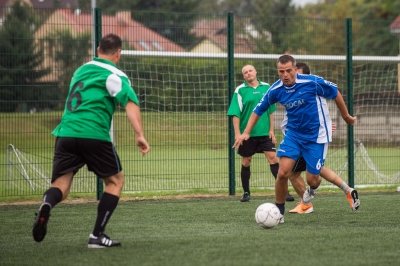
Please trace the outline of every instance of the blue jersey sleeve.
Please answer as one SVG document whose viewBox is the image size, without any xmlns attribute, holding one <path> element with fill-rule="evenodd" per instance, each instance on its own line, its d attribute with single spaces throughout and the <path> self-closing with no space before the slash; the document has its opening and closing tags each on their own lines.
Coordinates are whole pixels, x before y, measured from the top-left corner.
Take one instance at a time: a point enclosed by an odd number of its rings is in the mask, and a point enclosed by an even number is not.
<svg viewBox="0 0 400 266">
<path fill-rule="evenodd" d="M 338 89 L 336 84 L 334 83 L 317 76 L 316 77 L 316 83 L 318 84 L 317 89 L 317 94 L 327 99 L 335 99 L 338 93 Z"/>
<path fill-rule="evenodd" d="M 270 101 L 269 100 L 271 91 L 269 90 L 262 98 L 260 101 L 256 106 L 253 111 L 253 112 L 259 116 L 263 115 L 268 109 L 271 105 Z"/>
</svg>

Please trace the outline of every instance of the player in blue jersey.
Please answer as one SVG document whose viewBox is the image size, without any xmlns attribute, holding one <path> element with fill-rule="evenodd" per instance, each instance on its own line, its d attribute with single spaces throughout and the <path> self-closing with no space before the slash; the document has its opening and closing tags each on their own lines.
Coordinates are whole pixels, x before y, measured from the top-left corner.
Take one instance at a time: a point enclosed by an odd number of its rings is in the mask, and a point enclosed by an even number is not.
<svg viewBox="0 0 400 266">
<path fill-rule="evenodd" d="M 310 188 L 306 189 L 304 180 L 301 176 L 301 172 L 306 171 L 306 163 L 302 156 L 296 162 L 293 171 L 293 175 L 289 178 L 295 190 L 301 199 L 297 206 L 288 212 L 292 213 L 296 213 L 303 214 L 312 213 L 314 210 L 312 202 L 305 202 L 303 199 L 305 195 L 306 200 L 311 200 L 314 193 Z M 358 192 L 343 181 L 341 177 L 328 167 L 324 166 L 321 170 L 320 175 L 324 179 L 340 188 L 345 194 L 346 198 L 350 205 L 350 208 L 354 211 L 358 210 L 360 205 L 360 201 L 358 197 Z M 305 63 L 297 62 L 296 66 L 297 68 L 297 72 L 301 74 L 311 74 L 309 66 Z M 282 132 L 285 134 L 287 119 L 286 114 L 281 124 Z M 334 132 L 336 128 L 335 124 L 332 122 L 332 132 Z"/>
<path fill-rule="evenodd" d="M 238 154 L 242 157 L 242 164 L 240 173 L 243 190 L 243 195 L 240 201 L 245 202 L 250 201 L 250 180 L 251 172 L 250 168 L 253 155 L 257 153 L 263 153 L 269 164 L 272 175 L 276 178 L 279 167 L 278 159 L 276 156 L 276 140 L 274 132 L 274 120 L 273 113 L 276 108 L 274 104 L 260 118 L 257 124 L 253 129 L 249 140 L 245 141 L 238 150 Z M 228 116 L 231 116 L 235 134 L 235 138 L 239 136 L 246 126 L 249 118 L 254 108 L 268 90 L 270 86 L 269 84 L 261 81 L 257 78 L 257 71 L 253 65 L 245 65 L 242 69 L 242 74 L 245 81 L 235 89 L 235 92 L 228 110 Z M 289 193 L 286 197 L 286 201 L 294 201 L 294 199 Z"/>
<path fill-rule="evenodd" d="M 327 104 L 325 99 L 334 99 L 337 106 L 345 122 L 349 124 L 355 124 L 356 117 L 351 116 L 348 111 L 345 103 L 341 94 L 338 90 L 337 85 L 318 76 L 297 74 L 296 61 L 291 55 L 281 55 L 277 62 L 277 68 L 279 80 L 274 83 L 255 108 L 243 133 L 235 140 L 234 147 L 238 148 L 244 140 L 249 139 L 249 134 L 260 116 L 273 104 L 278 102 L 284 106 L 287 113 L 288 121 L 286 128 L 286 134 L 279 147 L 277 155 L 280 159 L 280 165 L 275 185 L 275 201 L 282 215 L 282 223 L 285 210 L 285 196 L 287 193 L 288 180 L 292 173 L 293 168 L 297 159 L 301 156 L 305 159 L 307 168 L 306 177 L 308 185 L 313 189 L 317 189 L 321 181 L 319 174 L 324 162 L 327 151 L 329 141 L 331 141 L 332 126 Z"/>
</svg>

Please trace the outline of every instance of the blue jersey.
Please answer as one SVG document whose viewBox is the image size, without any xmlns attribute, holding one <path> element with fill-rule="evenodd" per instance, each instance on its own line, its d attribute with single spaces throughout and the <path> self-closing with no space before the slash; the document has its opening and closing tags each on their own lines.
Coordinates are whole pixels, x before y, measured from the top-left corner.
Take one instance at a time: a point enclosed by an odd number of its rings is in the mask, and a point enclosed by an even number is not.
<svg viewBox="0 0 400 266">
<path fill-rule="evenodd" d="M 312 142 L 321 143 L 326 143 L 331 141 L 331 121 L 327 104 L 325 99 L 332 99 L 336 98 L 338 91 L 337 85 L 318 76 L 314 75 L 307 75 L 297 74 L 295 84 L 290 87 L 286 87 L 281 80 L 276 81 L 254 109 L 253 112 L 260 116 L 273 104 L 278 102 L 284 106 L 287 114 L 287 122 L 285 130 L 287 135 L 295 139 L 300 139 Z"/>
</svg>

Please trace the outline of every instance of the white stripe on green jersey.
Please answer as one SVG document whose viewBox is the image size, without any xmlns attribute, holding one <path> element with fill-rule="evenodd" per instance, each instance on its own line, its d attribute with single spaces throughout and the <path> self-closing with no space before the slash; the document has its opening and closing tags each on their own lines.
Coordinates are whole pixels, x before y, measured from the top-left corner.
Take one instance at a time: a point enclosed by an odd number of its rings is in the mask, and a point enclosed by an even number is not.
<svg viewBox="0 0 400 266">
<path fill-rule="evenodd" d="M 237 116 L 240 120 L 240 132 L 242 133 L 246 126 L 250 116 L 253 110 L 262 98 L 265 93 L 269 90 L 270 86 L 269 84 L 265 82 L 259 81 L 259 85 L 255 88 L 251 87 L 245 82 L 236 88 L 229 107 L 228 112 L 228 116 Z M 253 128 L 250 134 L 251 137 L 262 136 L 269 136 L 270 126 L 269 115 L 275 111 L 276 109 L 275 105 L 273 105 L 259 119 L 256 124 Z"/>
</svg>

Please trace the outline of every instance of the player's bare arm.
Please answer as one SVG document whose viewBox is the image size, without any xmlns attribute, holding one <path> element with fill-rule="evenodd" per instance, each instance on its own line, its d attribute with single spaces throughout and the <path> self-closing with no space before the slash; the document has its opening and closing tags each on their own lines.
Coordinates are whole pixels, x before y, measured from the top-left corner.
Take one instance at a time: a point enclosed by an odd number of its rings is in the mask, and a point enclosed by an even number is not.
<svg viewBox="0 0 400 266">
<path fill-rule="evenodd" d="M 138 147 L 142 155 L 146 154 L 150 151 L 150 147 L 147 141 L 144 136 L 144 133 L 142 124 L 140 108 L 134 103 L 129 101 L 125 107 L 128 119 L 131 124 L 133 129 L 135 133 L 136 144 Z"/>
<path fill-rule="evenodd" d="M 242 134 L 236 139 L 235 140 L 235 144 L 234 142 L 233 148 L 237 148 L 241 145 L 244 140 L 248 140 L 250 136 L 250 133 L 254 126 L 257 122 L 259 118 L 259 116 L 253 112 L 250 117 L 249 119 L 246 127 Z"/>
<path fill-rule="evenodd" d="M 356 117 L 349 114 L 348 110 L 343 98 L 342 94 L 338 90 L 338 94 L 336 98 L 335 97 L 335 102 L 339 110 L 344 121 L 348 124 L 353 125 L 356 121 L 357 118 Z"/>
<path fill-rule="evenodd" d="M 240 121 L 239 117 L 234 116 L 232 117 L 233 129 L 234 127 L 235 140 L 241 135 L 240 128 Z"/>
<path fill-rule="evenodd" d="M 276 145 L 277 143 L 276 138 L 274 132 L 275 121 L 274 120 L 274 116 L 275 115 L 271 114 L 269 116 L 270 120 L 269 118 L 270 124 L 270 130 L 268 136 L 269 134 L 270 139 L 271 139 L 273 144 Z"/>
</svg>

